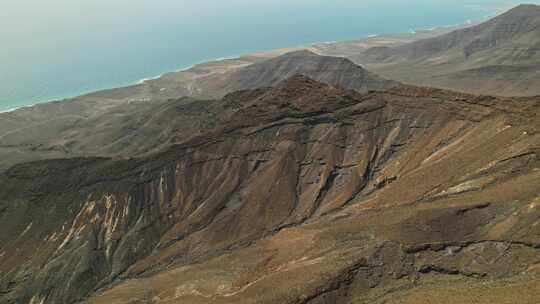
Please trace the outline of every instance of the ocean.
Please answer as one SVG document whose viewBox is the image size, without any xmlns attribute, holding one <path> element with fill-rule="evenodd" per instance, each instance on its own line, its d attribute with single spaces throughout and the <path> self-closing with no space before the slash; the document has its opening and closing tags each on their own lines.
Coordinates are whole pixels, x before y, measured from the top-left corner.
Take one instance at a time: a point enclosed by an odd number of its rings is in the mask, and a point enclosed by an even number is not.
<svg viewBox="0 0 540 304">
<path fill-rule="evenodd" d="M 495 0 L 360 0 L 170 0 L 3 0 L 0 18 L 0 111 L 71 97 L 102 89 L 134 84 L 142 79 L 154 77 L 166 72 L 180 70 L 215 58 L 232 57 L 257 51 L 310 44 L 318 42 L 355 40 L 377 34 L 399 33 L 482 20 L 508 9 L 517 4 L 517 1 Z"/>
</svg>

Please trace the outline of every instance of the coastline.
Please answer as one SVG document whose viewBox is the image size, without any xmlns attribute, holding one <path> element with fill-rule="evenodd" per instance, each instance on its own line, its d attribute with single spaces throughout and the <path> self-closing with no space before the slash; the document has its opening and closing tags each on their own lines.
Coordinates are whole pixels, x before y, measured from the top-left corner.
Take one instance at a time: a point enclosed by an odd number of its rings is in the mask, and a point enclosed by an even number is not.
<svg viewBox="0 0 540 304">
<path fill-rule="evenodd" d="M 304 44 L 275 49 L 264 50 L 260 50 L 252 52 L 247 52 L 243 54 L 206 59 L 180 68 L 166 71 L 156 76 L 146 77 L 132 82 L 128 82 L 124 84 L 118 84 L 94 90 L 80 92 L 63 96 L 52 97 L 45 100 L 36 102 L 32 104 L 25 105 L 9 108 L 4 110 L 0 109 L 0 114 L 11 113 L 15 111 L 36 106 L 42 104 L 54 102 L 65 101 L 91 94 L 104 91 L 143 85 L 147 82 L 159 79 L 168 74 L 185 72 L 198 66 L 223 61 L 240 59 L 243 57 L 252 56 L 264 58 L 271 58 L 273 54 L 285 53 L 289 51 L 300 49 L 316 49 L 317 45 L 334 46 L 350 43 L 361 42 L 368 42 L 372 39 L 381 39 L 404 36 L 419 36 L 428 32 L 433 32 L 439 30 L 446 30 L 450 31 L 478 24 L 500 13 L 501 12 L 495 12 L 476 20 L 467 20 L 463 23 L 455 25 L 447 25 L 435 26 L 427 28 L 418 28 L 399 33 L 381 34 L 370 34 L 360 38 L 351 40 L 318 42 L 311 42 Z"/>
<path fill-rule="evenodd" d="M 9 108 L 11 109 L 4 110 L 0 110 L 0 114 L 7 113 L 9 113 L 25 107 L 24 105 L 23 107 Z M 32 107 L 36 105 L 37 104 L 33 104 L 33 105 L 26 106 L 28 107 Z"/>
</svg>

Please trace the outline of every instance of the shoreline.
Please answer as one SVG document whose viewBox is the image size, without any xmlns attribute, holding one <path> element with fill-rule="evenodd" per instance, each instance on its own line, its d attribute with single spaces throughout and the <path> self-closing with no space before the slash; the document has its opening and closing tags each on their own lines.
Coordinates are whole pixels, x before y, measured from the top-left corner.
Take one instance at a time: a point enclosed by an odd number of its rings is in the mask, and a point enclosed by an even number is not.
<svg viewBox="0 0 540 304">
<path fill-rule="evenodd" d="M 7 113 L 9 113 L 15 111 L 19 109 L 24 108 L 24 105 L 23 107 L 13 108 L 4 110 L 0 110 L 0 114 Z M 28 107 L 32 107 L 36 105 L 36 104 L 27 106 Z"/>
<path fill-rule="evenodd" d="M 403 35 L 419 35 L 423 32 L 432 32 L 437 30 L 452 29 L 456 30 L 462 28 L 476 25 L 485 21 L 501 12 L 495 12 L 475 20 L 469 19 L 460 24 L 454 25 L 446 25 L 418 28 L 398 33 L 378 34 L 370 34 L 357 39 L 338 41 L 314 42 L 281 48 L 265 50 L 260 50 L 252 52 L 246 52 L 242 54 L 206 59 L 177 69 L 166 71 L 156 76 L 147 77 L 131 82 L 125 84 L 115 85 L 90 91 L 72 94 L 68 94 L 64 97 L 56 97 L 26 105 L 0 110 L 0 114 L 11 113 L 18 110 L 33 107 L 42 104 L 64 101 L 103 91 L 111 90 L 128 87 L 142 85 L 149 81 L 157 80 L 168 74 L 185 72 L 197 66 L 213 62 L 218 62 L 222 61 L 239 59 L 246 56 L 264 56 L 265 53 L 279 52 L 280 50 L 312 48 L 318 45 L 335 45 L 354 42 L 365 41 L 372 39 L 378 39 L 386 37 L 393 37 Z"/>
</svg>

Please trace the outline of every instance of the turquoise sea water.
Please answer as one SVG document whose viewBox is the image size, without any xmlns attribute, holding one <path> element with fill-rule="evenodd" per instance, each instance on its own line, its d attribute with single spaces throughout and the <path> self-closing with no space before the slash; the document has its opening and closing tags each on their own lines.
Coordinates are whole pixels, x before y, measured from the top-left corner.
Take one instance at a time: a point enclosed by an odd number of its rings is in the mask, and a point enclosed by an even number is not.
<svg viewBox="0 0 540 304">
<path fill-rule="evenodd" d="M 415 29 L 459 24 L 492 16 L 516 5 L 519 1 L 495 0 L 304 0 L 49 0 L 4 0 L 0 12 L 0 111 L 51 100 L 66 98 L 101 89 L 133 84 L 140 80 L 183 68 L 215 58 L 230 57 L 251 52 L 319 42 L 351 40 L 377 34 L 405 32 Z"/>
</svg>

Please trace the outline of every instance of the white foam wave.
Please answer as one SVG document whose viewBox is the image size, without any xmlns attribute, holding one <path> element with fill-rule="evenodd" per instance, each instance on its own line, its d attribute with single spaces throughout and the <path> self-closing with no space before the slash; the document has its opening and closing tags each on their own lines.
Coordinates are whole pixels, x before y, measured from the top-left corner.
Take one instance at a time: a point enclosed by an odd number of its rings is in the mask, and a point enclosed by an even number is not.
<svg viewBox="0 0 540 304">
<path fill-rule="evenodd" d="M 12 112 L 20 108 L 12 108 L 10 109 L 4 110 L 0 110 L 0 114 L 3 113 L 7 113 Z"/>
<path fill-rule="evenodd" d="M 162 77 L 162 75 L 158 75 L 158 76 L 146 78 L 144 78 L 138 81 L 137 84 L 142 84 L 148 81 L 154 80 L 158 79 Z"/>
</svg>

